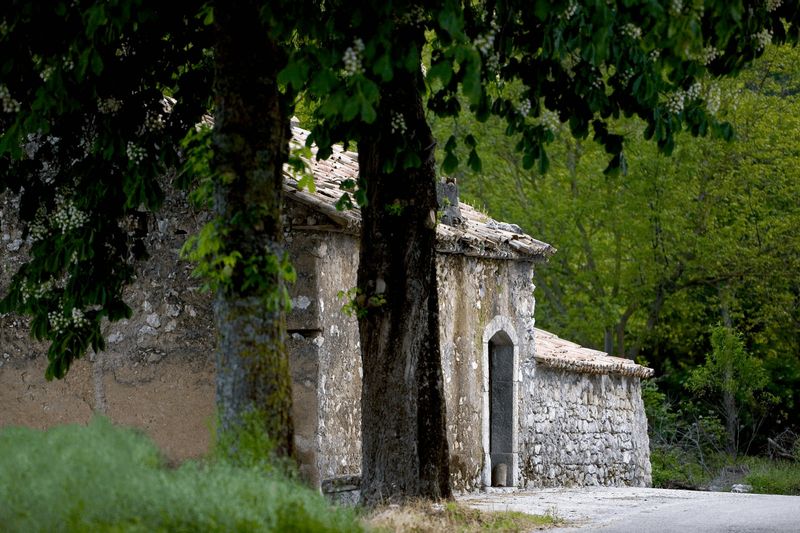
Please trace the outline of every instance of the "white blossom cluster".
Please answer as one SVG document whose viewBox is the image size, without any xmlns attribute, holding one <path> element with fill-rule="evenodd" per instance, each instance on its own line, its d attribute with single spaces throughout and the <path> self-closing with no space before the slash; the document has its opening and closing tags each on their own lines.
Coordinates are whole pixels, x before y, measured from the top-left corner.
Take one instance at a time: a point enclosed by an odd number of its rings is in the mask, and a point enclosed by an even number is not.
<svg viewBox="0 0 800 533">
<path fill-rule="evenodd" d="M 544 109 L 539 120 L 541 125 L 552 132 L 554 133 L 559 129 L 561 123 L 559 117 L 557 113 L 550 110 Z"/>
<path fill-rule="evenodd" d="M 630 81 L 633 77 L 635 73 L 632 68 L 627 68 L 626 70 L 619 74 L 620 81 L 621 85 L 626 86 Z"/>
<path fill-rule="evenodd" d="M 721 101 L 721 91 L 718 85 L 712 84 L 707 88 L 705 98 L 707 111 L 712 115 L 716 115 L 719 109 Z"/>
<path fill-rule="evenodd" d="M 661 54 L 661 52 L 659 49 L 655 49 L 650 52 L 649 51 L 648 57 L 651 62 L 656 62 L 659 58 Z"/>
<path fill-rule="evenodd" d="M 757 41 L 757 50 L 762 50 L 768 45 L 772 42 L 773 35 L 771 29 L 766 28 L 761 31 L 752 35 L 752 38 Z"/>
<path fill-rule="evenodd" d="M 55 311 L 48 312 L 48 319 L 53 330 L 58 334 L 63 333 L 66 329 L 72 325 L 75 327 L 85 327 L 89 325 L 89 321 L 85 317 L 83 311 L 77 308 L 73 308 L 68 316 L 62 313 Z"/>
<path fill-rule="evenodd" d="M 116 57 L 126 57 L 130 55 L 135 55 L 135 52 L 131 48 L 127 42 L 121 43 L 119 48 L 115 52 Z"/>
<path fill-rule="evenodd" d="M 407 126 L 404 119 L 403 115 L 401 113 L 392 111 L 392 114 L 390 124 L 392 134 L 396 134 L 403 135 L 407 130 Z"/>
<path fill-rule="evenodd" d="M 40 71 L 39 75 L 42 80 L 46 82 L 48 81 L 54 71 L 54 69 L 52 66 L 48 65 L 49 66 L 46 66 Z"/>
<path fill-rule="evenodd" d="M 666 107 L 669 112 L 673 114 L 678 114 L 682 112 L 684 108 L 685 96 L 685 92 L 679 89 L 671 94 L 667 99 Z"/>
<path fill-rule="evenodd" d="M 627 23 L 621 27 L 620 30 L 622 34 L 632 39 L 637 40 L 641 38 L 642 32 L 641 28 L 631 23 Z"/>
<path fill-rule="evenodd" d="M 709 46 L 703 49 L 703 54 L 701 58 L 704 65 L 708 65 L 713 61 L 720 55 L 719 51 L 713 46 Z"/>
<path fill-rule="evenodd" d="M 33 243 L 34 242 L 44 239 L 50 232 L 48 222 L 46 209 L 42 206 L 40 206 L 35 215 L 33 221 L 29 227 L 29 237 Z"/>
<path fill-rule="evenodd" d="M 40 129 L 35 133 L 28 133 L 26 142 L 22 145 L 29 159 L 34 159 L 39 149 L 44 145 L 49 144 L 54 147 L 59 143 L 60 139 L 59 137 L 49 135 L 45 136 Z M 43 162 L 44 166 L 49 163 Z"/>
<path fill-rule="evenodd" d="M 576 13 L 579 7 L 579 5 L 576 0 L 569 0 L 569 1 L 565 9 L 562 13 L 558 15 L 558 18 L 564 20 L 570 20 Z"/>
<path fill-rule="evenodd" d="M 86 319 L 84 314 L 82 310 L 77 308 L 73 308 L 71 312 L 72 323 L 77 327 L 84 327 L 89 325 L 88 319 Z"/>
<path fill-rule="evenodd" d="M 604 87 L 604 81 L 602 77 L 601 76 L 597 76 L 592 82 L 592 87 L 597 90 L 602 90 Z"/>
<path fill-rule="evenodd" d="M 63 57 L 62 55 L 62 69 L 65 71 L 69 71 L 73 70 L 74 66 L 74 63 L 72 59 L 68 56 L 64 55 Z"/>
<path fill-rule="evenodd" d="M 4 113 L 15 113 L 20 111 L 21 107 L 20 102 L 12 98 L 9 89 L 4 85 L 0 85 L 0 101 L 2 101 L 2 105 Z"/>
<path fill-rule="evenodd" d="M 351 76 L 359 73 L 363 73 L 364 71 L 362 63 L 362 56 L 365 46 L 363 42 L 359 37 L 353 40 L 353 45 L 345 50 L 343 57 L 344 68 L 346 76 Z"/>
<path fill-rule="evenodd" d="M 194 125 L 194 128 L 197 133 L 199 133 L 204 130 L 209 130 L 213 128 L 214 122 L 213 117 L 207 114 L 201 118 L 199 122 Z"/>
<path fill-rule="evenodd" d="M 765 4 L 767 12 L 772 12 L 776 10 L 782 5 L 783 1 L 784 0 L 766 0 Z"/>
<path fill-rule="evenodd" d="M 48 312 L 48 320 L 52 329 L 58 334 L 62 333 L 70 326 L 71 320 L 67 317 L 55 311 Z"/>
<path fill-rule="evenodd" d="M 90 155 L 94 146 L 95 142 L 97 138 L 97 134 L 95 129 L 93 125 L 89 124 L 84 126 L 80 140 L 80 145 L 84 150 L 86 155 Z"/>
<path fill-rule="evenodd" d="M 144 127 L 147 131 L 153 132 L 163 130 L 165 126 L 165 122 L 162 115 L 160 113 L 149 111 L 148 112 L 145 118 Z"/>
<path fill-rule="evenodd" d="M 122 106 L 122 102 L 114 97 L 110 97 L 105 99 L 98 99 L 97 103 L 98 111 L 103 114 L 113 114 L 117 112 Z"/>
<path fill-rule="evenodd" d="M 685 94 L 686 99 L 693 100 L 699 98 L 701 94 L 702 86 L 700 82 L 696 82 L 691 85 Z"/>
<path fill-rule="evenodd" d="M 492 21 L 490 30 L 486 33 L 477 37 L 474 42 L 475 46 L 484 57 L 488 57 L 494 48 L 494 43 L 496 36 L 496 34 L 499 29 L 496 22 Z"/>
<path fill-rule="evenodd" d="M 23 303 L 27 303 L 31 299 L 37 300 L 42 298 L 54 288 L 55 284 L 54 280 L 51 278 L 44 282 L 34 285 L 27 281 L 21 286 L 20 290 Z"/>
<path fill-rule="evenodd" d="M 524 117 L 528 116 L 532 108 L 531 103 L 529 99 L 521 100 L 517 109 L 520 115 Z"/>
<path fill-rule="evenodd" d="M 398 19 L 401 23 L 418 25 L 424 23 L 426 19 L 426 14 L 424 9 L 420 6 L 414 6 L 407 11 L 402 14 Z"/>
<path fill-rule="evenodd" d="M 500 69 L 500 55 L 496 52 L 489 55 L 486 59 L 485 63 L 487 68 L 490 72 L 497 73 Z"/>
<path fill-rule="evenodd" d="M 129 141 L 126 148 L 126 152 L 128 159 L 137 164 L 141 163 L 145 159 L 146 155 L 146 151 L 144 148 L 137 145 L 133 142 Z"/>
<path fill-rule="evenodd" d="M 682 0 L 671 0 L 670 5 L 670 14 L 675 15 L 679 15 L 682 11 L 684 6 Z"/>
<path fill-rule="evenodd" d="M 55 212 L 52 217 L 54 225 L 60 229 L 64 233 L 79 228 L 88 221 L 88 215 L 77 208 L 72 200 L 60 198 L 57 198 L 57 207 Z"/>
</svg>

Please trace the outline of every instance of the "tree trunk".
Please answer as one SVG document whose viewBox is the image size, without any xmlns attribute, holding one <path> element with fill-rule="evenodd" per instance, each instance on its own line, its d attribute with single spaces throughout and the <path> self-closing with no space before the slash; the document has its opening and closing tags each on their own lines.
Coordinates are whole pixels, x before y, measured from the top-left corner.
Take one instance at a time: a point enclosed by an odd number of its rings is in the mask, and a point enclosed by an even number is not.
<svg viewBox="0 0 800 533">
<path fill-rule="evenodd" d="M 438 300 L 435 255 L 436 192 L 435 185 L 434 141 L 425 117 L 418 85 L 414 73 L 396 71 L 393 80 L 382 87 L 382 102 L 375 127 L 359 143 L 359 160 L 361 176 L 366 183 L 368 204 L 362 208 L 362 234 L 358 275 L 359 303 L 365 311 L 359 320 L 363 370 L 362 409 L 362 503 L 368 505 L 417 497 L 438 499 L 450 496 L 448 451 L 439 338 Z M 385 162 L 394 160 L 398 145 L 404 145 L 410 150 L 422 155 L 422 166 L 385 172 Z M 391 130 L 390 118 L 402 115 L 407 127 L 406 133 Z"/>
<path fill-rule="evenodd" d="M 293 432 L 290 418 L 291 381 L 285 344 L 284 276 L 279 269 L 263 267 L 280 264 L 284 257 L 281 217 L 282 201 L 282 167 L 287 155 L 289 130 L 287 112 L 282 106 L 276 80 L 282 58 L 279 48 L 269 40 L 268 27 L 260 22 L 258 2 L 231 3 L 219 2 L 214 5 L 216 37 L 214 91 L 215 95 L 214 158 L 215 181 L 214 210 L 222 246 L 218 256 L 240 253 L 241 257 L 217 291 L 214 312 L 219 338 L 217 357 L 217 404 L 219 415 L 221 444 L 225 452 L 234 457 L 241 452 L 240 439 L 244 431 L 262 440 L 266 437 L 275 454 L 291 455 Z M 260 267 L 254 275 L 252 266 Z"/>
</svg>

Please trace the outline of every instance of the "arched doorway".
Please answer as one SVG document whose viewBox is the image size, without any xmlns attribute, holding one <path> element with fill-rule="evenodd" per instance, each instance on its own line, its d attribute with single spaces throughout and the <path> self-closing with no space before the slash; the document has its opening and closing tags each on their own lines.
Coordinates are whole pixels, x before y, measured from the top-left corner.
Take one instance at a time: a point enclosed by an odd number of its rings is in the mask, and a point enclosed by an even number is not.
<svg viewBox="0 0 800 533">
<path fill-rule="evenodd" d="M 517 440 L 519 371 L 518 373 L 519 348 L 515 330 L 510 319 L 497 315 L 485 328 L 483 338 L 483 440 L 484 456 L 483 481 L 484 486 L 516 486 L 518 475 L 518 449 Z"/>
<path fill-rule="evenodd" d="M 514 381 L 514 347 L 508 335 L 503 331 L 499 331 L 489 340 L 489 451 L 491 462 L 493 486 L 513 486 L 513 459 L 514 445 L 513 441 Z"/>
</svg>

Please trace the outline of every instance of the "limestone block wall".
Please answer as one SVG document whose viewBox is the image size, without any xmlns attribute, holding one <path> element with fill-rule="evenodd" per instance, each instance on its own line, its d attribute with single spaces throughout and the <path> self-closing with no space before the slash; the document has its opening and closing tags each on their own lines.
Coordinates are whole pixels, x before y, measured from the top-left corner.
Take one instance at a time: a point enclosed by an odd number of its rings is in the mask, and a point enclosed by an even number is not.
<svg viewBox="0 0 800 533">
<path fill-rule="evenodd" d="M 323 312 L 322 330 L 317 341 L 320 345 L 319 404 L 321 454 L 319 464 L 321 479 L 359 474 L 361 469 L 361 385 L 362 375 L 359 334 L 356 318 L 345 314 L 341 309 L 347 301 L 339 297 L 340 292 L 356 286 L 356 267 L 358 263 L 358 244 L 356 238 L 350 235 L 333 233 L 320 236 L 318 251 L 326 259 L 319 273 L 319 291 L 320 308 Z"/>
<path fill-rule="evenodd" d="M 303 476 L 311 483 L 318 486 L 326 479 L 360 473 L 361 460 L 360 417 L 361 375 L 359 336 L 356 319 L 341 311 L 346 300 L 339 298 L 339 293 L 355 286 L 358 260 L 358 242 L 355 236 L 331 231 L 327 218 L 298 203 L 290 201 L 286 204 L 287 245 L 298 279 L 290 289 L 292 310 L 287 318 L 288 345 L 293 381 L 293 416 L 295 423 L 295 444 Z"/>
<path fill-rule="evenodd" d="M 583 374 L 554 369 L 539 365 L 534 374 L 526 377 L 524 388 L 525 415 L 521 425 L 522 481 L 524 486 L 545 487 L 578 485 L 635 486 L 649 486 L 651 482 L 647 422 L 641 397 L 640 378 L 603 374 Z"/>
</svg>

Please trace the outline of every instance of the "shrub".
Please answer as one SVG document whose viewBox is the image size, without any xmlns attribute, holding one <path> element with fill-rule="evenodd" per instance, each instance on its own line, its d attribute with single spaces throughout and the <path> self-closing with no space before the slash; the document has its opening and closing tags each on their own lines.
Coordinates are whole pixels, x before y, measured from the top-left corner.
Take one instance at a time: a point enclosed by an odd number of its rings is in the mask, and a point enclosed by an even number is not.
<svg viewBox="0 0 800 533">
<path fill-rule="evenodd" d="M 693 455 L 678 448 L 652 448 L 651 453 L 652 479 L 654 488 L 672 488 L 695 489 L 705 485 L 712 479 L 708 468 L 700 464 Z"/>
<path fill-rule="evenodd" d="M 0 521 L 5 531 L 307 531 L 357 531 L 362 529 L 353 511 L 332 508 L 318 493 L 276 474 L 259 468 L 237 466 L 221 461 L 205 464 L 191 462 L 172 470 L 165 468 L 156 447 L 147 437 L 132 430 L 117 428 L 103 418 L 96 418 L 86 427 L 73 425 L 54 428 L 45 432 L 22 428 L 7 428 L 0 430 Z"/>
</svg>

